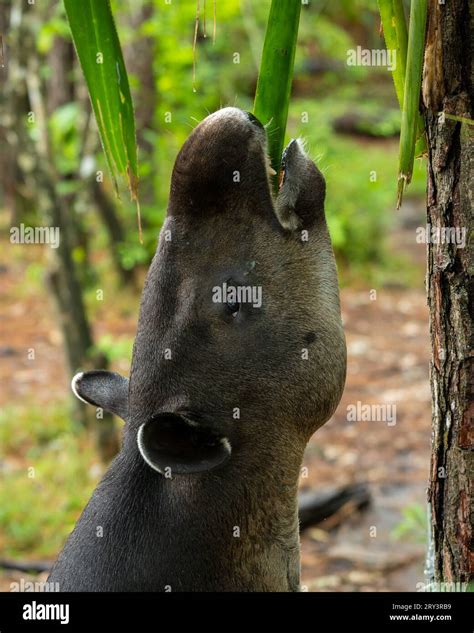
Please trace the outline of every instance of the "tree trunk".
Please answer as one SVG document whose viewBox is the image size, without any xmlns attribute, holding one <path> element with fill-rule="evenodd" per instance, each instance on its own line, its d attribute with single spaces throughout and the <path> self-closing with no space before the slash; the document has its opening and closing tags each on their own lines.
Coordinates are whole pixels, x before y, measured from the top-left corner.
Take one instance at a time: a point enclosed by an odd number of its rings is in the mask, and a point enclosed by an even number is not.
<svg viewBox="0 0 474 633">
<path fill-rule="evenodd" d="M 128 285 L 135 286 L 135 274 L 134 269 L 126 269 L 123 265 L 118 250 L 118 246 L 126 240 L 125 230 L 118 215 L 115 205 L 105 190 L 102 184 L 93 179 L 91 182 L 91 195 L 108 234 L 110 251 L 114 264 L 116 270 L 119 276 L 120 282 L 124 285 Z"/>
<path fill-rule="evenodd" d="M 23 124 L 25 113 L 29 111 L 25 84 L 22 78 L 27 56 L 27 51 L 24 46 L 17 46 L 17 42 L 10 32 L 11 12 L 17 10 L 17 6 L 12 6 L 12 0 L 5 0 L 0 6 L 0 82 L 1 86 L 0 97 L 0 189 L 3 195 L 2 202 L 3 207 L 10 215 L 12 225 L 18 225 L 31 211 L 35 199 L 30 186 L 31 182 L 28 171 L 19 167 L 19 159 L 28 143 L 27 134 Z M 17 38 L 28 45 L 28 35 L 20 24 L 18 28 L 20 32 Z M 25 12 L 32 7 L 25 7 Z"/>
<path fill-rule="evenodd" d="M 74 216 L 75 195 L 59 195 L 54 183 L 48 181 L 52 225 L 60 227 L 61 240 L 59 246 L 55 251 L 55 262 L 49 272 L 50 286 L 55 297 L 65 342 L 70 373 L 72 377 L 80 368 L 85 369 L 97 359 L 98 354 L 92 354 L 93 340 L 77 272 L 72 256 L 72 249 L 79 231 L 79 226 Z M 49 116 L 58 108 L 74 100 L 73 66 L 74 60 L 73 45 L 57 36 L 54 41 L 48 57 L 49 65 L 52 71 L 48 84 L 46 103 Z M 106 463 L 118 452 L 119 444 L 113 415 L 104 411 L 100 419 L 93 418 L 90 411 L 85 410 L 79 403 L 79 416 L 86 422 L 93 420 L 98 450 L 102 460 Z M 102 366 L 105 370 L 108 365 L 107 359 L 101 355 Z M 57 170 L 51 165 L 53 173 Z"/>
<path fill-rule="evenodd" d="M 36 26 L 41 18 L 38 14 L 39 8 L 19 0 L 15 0 L 6 5 L 11 11 L 1 10 L 0 23 L 8 35 L 6 51 L 11 62 L 1 72 L 2 78 L 7 75 L 7 87 L 0 99 L 0 114 L 7 114 L 2 119 L 5 123 L 6 137 L 9 141 L 8 157 L 18 171 L 12 183 L 14 194 L 23 181 L 28 182 L 34 194 L 34 208 L 40 211 L 40 224 L 60 228 L 60 238 L 59 247 L 50 251 L 52 263 L 47 276 L 57 308 L 64 341 L 69 374 L 73 375 L 79 368 L 86 369 L 88 364 L 92 362 L 93 339 L 83 299 L 81 287 L 72 255 L 72 250 L 77 232 L 73 221 L 74 197 L 59 194 L 58 187 L 60 176 L 57 171 L 49 137 L 48 118 L 55 109 L 74 99 L 73 68 L 73 44 L 56 37 L 48 56 L 48 62 L 53 72 L 46 83 L 40 73 L 42 60 L 36 48 Z M 118 439 L 112 415 L 104 413 L 103 418 L 94 421 L 94 429 L 101 458 L 106 462 L 117 451 Z M 26 113 L 34 112 L 37 136 L 34 141 L 26 129 Z M 74 399 L 76 417 L 84 423 L 90 419 L 83 404 Z M 21 153 L 29 155 L 28 171 L 17 159 Z M 40 9 L 46 13 L 51 10 L 52 4 L 47 3 Z M 5 174 L 0 173 L 0 182 L 9 181 Z M 10 23 L 15 13 L 15 25 Z M 102 368 L 107 366 L 104 358 Z"/>
<path fill-rule="evenodd" d="M 153 127 L 157 97 L 154 72 L 155 38 L 143 35 L 140 30 L 145 23 L 153 17 L 154 6 L 151 2 L 140 7 L 138 4 L 132 15 L 127 17 L 127 26 L 140 35 L 124 48 L 124 55 L 127 69 L 129 73 L 137 78 L 139 82 L 139 88 L 134 96 L 134 104 L 137 133 L 137 140 L 139 148 L 147 155 L 153 152 L 153 146 L 146 138 L 146 131 Z"/>
<path fill-rule="evenodd" d="M 72 251 L 75 241 L 74 236 L 77 228 L 74 221 L 74 211 L 75 197 L 70 195 L 65 196 L 58 193 L 56 183 L 61 178 L 55 167 L 46 121 L 43 121 L 44 143 L 48 150 L 44 160 L 50 164 L 44 179 L 44 188 L 48 191 L 50 225 L 60 227 L 60 238 L 59 247 L 55 249 L 53 267 L 48 271 L 51 289 L 54 295 L 60 318 L 66 350 L 66 355 L 71 376 L 75 374 L 83 365 L 93 345 L 92 334 L 85 307 L 75 264 L 72 257 Z M 48 56 L 48 64 L 52 71 L 48 81 L 44 96 L 45 116 L 49 117 L 60 107 L 74 100 L 73 67 L 73 48 L 71 43 L 56 36 Z"/>
<path fill-rule="evenodd" d="M 451 118 L 473 119 L 472 31 L 474 15 L 474 0 L 450 0 L 445 3 L 430 2 L 423 85 L 423 97 L 426 113 L 429 153 L 428 172 L 427 222 L 431 229 L 432 243 L 428 242 L 428 267 L 427 284 L 432 346 L 431 380 L 433 416 L 432 451 L 429 496 L 431 512 L 431 544 L 427 567 L 430 579 L 435 581 L 467 583 L 472 579 L 474 563 L 473 540 L 474 411 L 473 342 L 473 257 L 472 178 L 474 163 L 474 127 L 469 122 Z M 433 234 L 435 229 L 442 229 L 438 237 Z"/>
<path fill-rule="evenodd" d="M 139 86 L 134 95 L 134 105 L 137 135 L 137 143 L 141 160 L 152 161 L 156 170 L 156 161 L 154 157 L 155 147 L 146 134 L 153 128 L 156 132 L 155 113 L 158 100 L 154 67 L 156 37 L 144 36 L 141 32 L 142 26 L 152 19 L 156 6 L 152 3 L 146 3 L 140 7 L 138 2 L 136 8 L 127 19 L 127 28 L 131 28 L 136 33 L 141 34 L 124 47 L 124 56 L 127 69 L 130 75 L 137 79 Z M 141 180 L 140 185 L 140 198 L 142 205 L 153 205 L 155 198 L 153 187 L 153 178 L 148 177 Z M 143 226 L 146 227 L 147 219 L 143 216 Z"/>
</svg>

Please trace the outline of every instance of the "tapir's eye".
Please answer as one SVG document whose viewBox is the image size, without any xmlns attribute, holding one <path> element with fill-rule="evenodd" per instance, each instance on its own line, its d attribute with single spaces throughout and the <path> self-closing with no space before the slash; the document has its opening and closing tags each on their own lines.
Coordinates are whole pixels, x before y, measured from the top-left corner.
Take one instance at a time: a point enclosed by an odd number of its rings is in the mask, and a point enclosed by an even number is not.
<svg viewBox="0 0 474 633">
<path fill-rule="evenodd" d="M 226 301 L 226 306 L 227 310 L 231 313 L 233 317 L 236 317 L 238 313 L 240 308 L 240 304 L 238 302 L 234 301 L 228 301 L 227 303 Z"/>
</svg>

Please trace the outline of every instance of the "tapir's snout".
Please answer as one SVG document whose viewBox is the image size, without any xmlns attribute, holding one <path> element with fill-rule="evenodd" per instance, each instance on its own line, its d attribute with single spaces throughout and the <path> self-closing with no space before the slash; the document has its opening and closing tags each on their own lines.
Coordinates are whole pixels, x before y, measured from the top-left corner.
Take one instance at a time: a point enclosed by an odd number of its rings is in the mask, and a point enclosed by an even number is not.
<svg viewBox="0 0 474 633">
<path fill-rule="evenodd" d="M 210 470 L 224 463 L 230 457 L 231 447 L 227 438 L 215 432 L 199 418 L 198 420 L 187 414 L 180 414 L 172 412 L 164 412 L 154 416 L 139 428 L 138 435 L 138 446 L 141 454 L 146 463 L 155 470 L 166 476 L 170 477 L 176 474 L 191 474 Z"/>
<path fill-rule="evenodd" d="M 249 132 L 257 130 L 259 137 L 264 143 L 266 139 L 264 127 L 262 123 L 253 113 L 233 107 L 225 107 L 211 114 L 200 123 L 200 126 L 207 127 L 212 126 L 226 128 L 231 127 L 235 131 L 239 131 L 244 135 Z"/>
<path fill-rule="evenodd" d="M 256 189 L 264 190 L 270 199 L 269 177 L 275 173 L 271 168 L 267 153 L 266 132 L 261 122 L 252 114 L 236 108 L 229 107 L 221 109 L 205 118 L 193 131 L 178 154 L 173 171 L 169 209 L 171 215 L 192 210 L 194 214 L 198 210 L 214 213 L 217 209 L 230 208 L 238 201 L 246 201 L 252 198 Z"/>
</svg>

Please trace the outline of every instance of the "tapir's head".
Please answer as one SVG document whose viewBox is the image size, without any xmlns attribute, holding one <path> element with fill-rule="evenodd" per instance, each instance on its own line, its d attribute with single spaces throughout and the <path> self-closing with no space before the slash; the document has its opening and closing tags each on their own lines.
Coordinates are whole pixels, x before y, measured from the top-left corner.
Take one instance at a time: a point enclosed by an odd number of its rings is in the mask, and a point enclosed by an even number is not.
<svg viewBox="0 0 474 633">
<path fill-rule="evenodd" d="M 259 459 L 282 460 L 286 451 L 302 453 L 311 434 L 331 416 L 341 397 L 345 376 L 345 345 L 341 321 L 335 264 L 324 214 L 325 182 L 320 172 L 304 152 L 300 142 L 292 141 L 283 154 L 280 190 L 276 196 L 272 194 L 264 128 L 255 117 L 235 108 L 225 108 L 207 117 L 190 135 L 177 157 L 172 176 L 168 212 L 144 288 L 130 380 L 108 372 L 93 372 L 77 375 L 73 386 L 76 394 L 88 402 L 107 408 L 126 419 L 125 444 L 137 446 L 145 461 L 157 471 L 184 474 L 208 470 L 251 455 L 257 464 Z"/>
</svg>

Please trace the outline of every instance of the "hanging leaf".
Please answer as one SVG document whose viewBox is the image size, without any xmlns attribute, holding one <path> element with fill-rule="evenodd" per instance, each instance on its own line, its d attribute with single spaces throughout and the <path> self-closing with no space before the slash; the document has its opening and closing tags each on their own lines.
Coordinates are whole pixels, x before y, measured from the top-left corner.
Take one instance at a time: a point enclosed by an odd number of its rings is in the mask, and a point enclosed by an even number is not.
<svg viewBox="0 0 474 633">
<path fill-rule="evenodd" d="M 405 186 L 411 182 L 415 152 L 415 147 L 417 135 L 421 88 L 427 11 L 427 0 L 414 0 L 411 4 L 406 69 L 404 89 L 400 143 L 397 208 L 400 207 Z"/>
<path fill-rule="evenodd" d="M 387 50 L 396 52 L 396 62 L 391 72 L 394 83 L 396 93 L 401 110 L 403 108 L 404 96 L 404 88 L 407 63 L 408 35 L 405 14 L 403 4 L 403 0 L 378 0 L 379 11 L 383 28 L 383 32 Z M 426 154 L 427 150 L 424 121 L 419 111 L 416 118 L 417 122 L 417 134 L 415 152 L 416 157 L 422 156 Z"/>
<path fill-rule="evenodd" d="M 254 115 L 266 126 L 269 145 L 269 152 L 272 166 L 275 171 L 279 172 L 288 115 L 289 101 L 290 97 L 301 7 L 301 2 L 297 0 L 272 0 L 267 26 L 254 106 Z M 275 177 L 275 187 L 279 180 Z"/>
<path fill-rule="evenodd" d="M 115 187 L 117 193 L 117 179 L 119 175 L 126 179 L 132 198 L 137 200 L 138 178 L 137 151 L 133 105 L 124 61 L 110 6 L 109 0 L 63 0 L 75 46 L 87 85 L 101 140 Z"/>
</svg>

